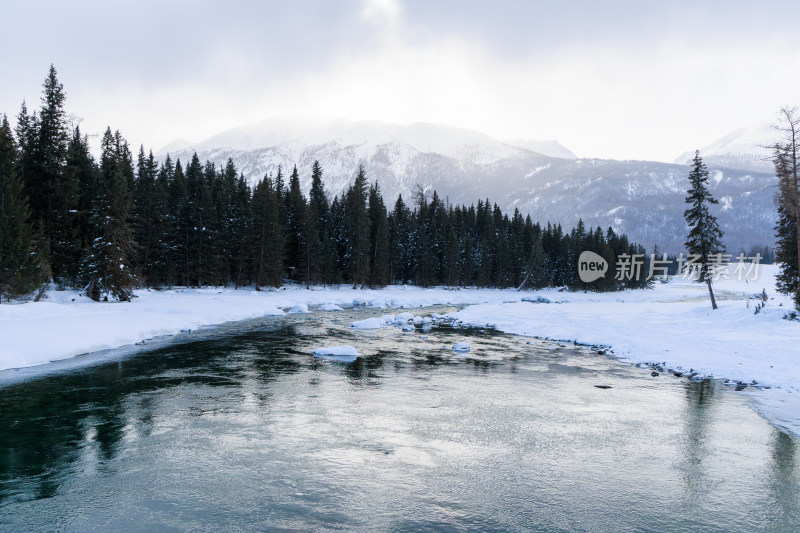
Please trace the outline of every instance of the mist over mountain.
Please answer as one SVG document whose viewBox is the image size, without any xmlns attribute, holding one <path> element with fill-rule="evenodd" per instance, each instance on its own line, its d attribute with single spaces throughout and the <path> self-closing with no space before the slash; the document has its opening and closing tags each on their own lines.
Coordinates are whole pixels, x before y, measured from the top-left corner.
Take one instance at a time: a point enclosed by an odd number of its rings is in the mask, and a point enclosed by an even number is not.
<svg viewBox="0 0 800 533">
<path fill-rule="evenodd" d="M 528 150 L 553 157 L 568 159 L 578 159 L 575 154 L 555 140 L 534 140 L 512 139 L 504 142 L 509 145 L 527 149 Z"/>
<path fill-rule="evenodd" d="M 771 159 L 771 146 L 780 139 L 780 133 L 775 128 L 768 124 L 761 124 L 755 126 L 740 128 L 699 149 L 700 153 L 707 165 L 733 169 L 770 173 L 774 171 Z M 694 157 L 694 151 L 687 151 L 676 159 L 674 163 L 685 164 Z"/>
<path fill-rule="evenodd" d="M 191 146 L 161 151 L 186 163 L 196 151 L 200 159 L 223 165 L 230 157 L 251 184 L 282 167 L 286 176 L 296 164 L 304 191 L 309 191 L 313 161 L 318 160 L 323 168 L 325 185 L 330 195 L 341 195 L 354 177 L 358 165 L 363 164 L 370 181 L 378 181 L 387 204 L 391 207 L 400 193 L 410 203 L 416 190 L 436 191 L 450 202 L 469 204 L 488 198 L 510 213 L 515 207 L 535 220 L 573 226 L 582 218 L 588 226 L 611 227 L 651 249 L 655 243 L 664 251 L 682 251 L 687 229 L 683 217 L 689 169 L 685 164 L 576 158 L 572 152 L 555 141 L 501 141 L 479 132 L 425 123 L 405 126 L 375 122 L 297 118 L 269 120 L 229 130 Z M 743 132 L 715 145 L 708 158 L 711 191 L 720 202 L 716 210 L 729 252 L 756 245 L 772 245 L 775 210 L 773 200 L 776 178 L 767 166 L 759 164 L 758 152 L 736 152 L 751 143 L 752 133 Z M 746 164 L 752 154 L 751 166 Z"/>
</svg>

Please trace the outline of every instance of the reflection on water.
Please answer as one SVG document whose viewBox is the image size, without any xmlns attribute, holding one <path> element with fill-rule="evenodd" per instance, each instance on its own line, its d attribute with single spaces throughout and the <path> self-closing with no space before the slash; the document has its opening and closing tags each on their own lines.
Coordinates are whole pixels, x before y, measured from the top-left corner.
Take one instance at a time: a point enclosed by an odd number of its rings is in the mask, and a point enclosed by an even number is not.
<svg viewBox="0 0 800 533">
<path fill-rule="evenodd" d="M 662 531 L 797 530 L 800 526 L 800 471 L 796 441 L 768 425 L 748 408 L 742 397 L 710 381 L 696 383 L 667 376 L 658 377 L 579 347 L 561 346 L 479 330 L 351 331 L 345 326 L 373 311 L 364 310 L 258 320 L 199 335 L 194 340 L 117 361 L 0 387 L 0 530 L 247 530 L 252 529 L 423 530 L 658 530 Z M 310 356 L 315 346 L 353 344 L 365 355 L 347 366 Z M 448 347 L 467 339 L 474 349 L 468 356 L 456 356 Z"/>
</svg>

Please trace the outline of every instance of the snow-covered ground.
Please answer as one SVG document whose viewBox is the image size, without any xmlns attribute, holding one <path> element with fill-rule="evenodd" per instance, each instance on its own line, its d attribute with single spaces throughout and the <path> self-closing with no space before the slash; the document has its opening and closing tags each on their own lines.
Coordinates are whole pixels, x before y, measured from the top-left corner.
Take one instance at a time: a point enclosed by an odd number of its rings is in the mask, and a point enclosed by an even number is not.
<svg viewBox="0 0 800 533">
<path fill-rule="evenodd" d="M 675 277 L 669 284 L 657 283 L 654 289 L 601 294 L 560 292 L 554 289 L 531 291 L 393 287 L 380 290 L 353 290 L 349 288 L 306 290 L 295 286 L 282 290 L 262 291 L 209 288 L 161 291 L 141 290 L 131 303 L 95 303 L 72 292 L 52 292 L 46 302 L 0 305 L 0 370 L 32 366 L 85 353 L 133 344 L 151 338 L 229 321 L 295 312 L 335 310 L 343 306 L 364 305 L 386 308 L 406 308 L 436 305 L 472 305 L 450 316 L 464 324 L 480 326 L 491 325 L 505 332 L 609 347 L 618 358 L 635 363 L 658 363 L 669 369 L 766 386 L 770 389 L 747 388 L 748 394 L 757 400 L 756 407 L 773 422 L 800 435 L 800 322 L 781 319 L 791 308 L 790 301 L 774 291 L 775 267 L 762 265 L 758 281 L 719 280 L 714 286 L 720 309 L 712 311 L 705 286 Z M 765 288 L 769 299 L 763 310 L 754 315 L 754 299 L 747 308 L 745 296 L 758 294 Z M 398 327 L 387 316 L 370 320 L 380 326 Z"/>
</svg>

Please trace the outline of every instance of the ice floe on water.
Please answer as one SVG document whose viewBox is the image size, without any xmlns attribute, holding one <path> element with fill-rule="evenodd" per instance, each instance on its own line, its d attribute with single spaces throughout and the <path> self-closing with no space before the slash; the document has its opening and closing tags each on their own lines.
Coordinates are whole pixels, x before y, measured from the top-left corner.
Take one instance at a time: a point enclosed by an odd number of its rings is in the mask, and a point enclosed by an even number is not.
<svg viewBox="0 0 800 533">
<path fill-rule="evenodd" d="M 347 363 L 354 362 L 360 355 L 360 354 L 355 347 L 348 345 L 337 345 L 339 346 L 334 346 L 318 348 L 313 351 L 314 357 L 322 358 L 334 361 Z"/>
<path fill-rule="evenodd" d="M 369 318 L 352 322 L 350 327 L 356 329 L 377 329 L 382 328 L 388 326 L 385 322 L 382 317 L 371 317 Z"/>
<path fill-rule="evenodd" d="M 352 322 L 350 327 L 356 329 L 376 329 L 388 327 L 396 327 L 400 328 L 404 331 L 413 331 L 415 326 L 419 326 L 424 330 L 428 330 L 433 326 L 445 322 L 450 323 L 453 321 L 449 317 L 435 313 L 431 316 L 422 317 L 408 312 L 404 312 L 395 315 L 387 314 L 380 317 L 374 317 Z"/>
<path fill-rule="evenodd" d="M 307 304 L 303 303 L 298 303 L 289 308 L 286 312 L 290 314 L 302 314 L 310 312 Z"/>
<path fill-rule="evenodd" d="M 457 353 L 466 353 L 470 352 L 471 348 L 471 345 L 467 342 L 457 342 L 452 348 L 453 351 Z"/>
<path fill-rule="evenodd" d="M 324 304 L 319 305 L 318 310 L 323 311 L 343 311 L 343 308 L 338 305 L 331 303 L 324 303 Z"/>
</svg>

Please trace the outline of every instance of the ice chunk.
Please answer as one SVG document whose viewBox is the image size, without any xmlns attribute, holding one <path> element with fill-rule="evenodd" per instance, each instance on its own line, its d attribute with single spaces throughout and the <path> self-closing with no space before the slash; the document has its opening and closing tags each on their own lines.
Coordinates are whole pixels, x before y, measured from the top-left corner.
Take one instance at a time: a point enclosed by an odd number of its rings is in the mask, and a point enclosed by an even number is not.
<svg viewBox="0 0 800 533">
<path fill-rule="evenodd" d="M 307 304 L 303 303 L 298 303 L 300 304 L 296 304 L 290 308 L 286 313 L 293 314 L 310 313 Z"/>
<path fill-rule="evenodd" d="M 470 351 L 471 347 L 469 343 L 467 342 L 459 342 L 454 345 L 452 349 L 455 352 L 462 353 L 466 353 Z"/>
<path fill-rule="evenodd" d="M 404 312 L 394 316 L 395 322 L 408 322 L 413 320 L 414 319 L 414 315 L 412 313 L 408 312 Z"/>
<path fill-rule="evenodd" d="M 335 304 L 331 303 L 327 303 L 320 305 L 318 309 L 321 311 L 341 311 L 344 309 L 343 308 Z"/>
<path fill-rule="evenodd" d="M 339 346 L 334 346 L 319 348 L 314 350 L 313 355 L 316 357 L 323 358 L 335 361 L 349 363 L 355 361 L 360 355 L 354 346 L 346 345 L 337 345 Z"/>
<path fill-rule="evenodd" d="M 383 317 L 374 317 L 352 322 L 350 327 L 356 329 L 376 329 L 384 327 L 386 325 Z"/>
</svg>

